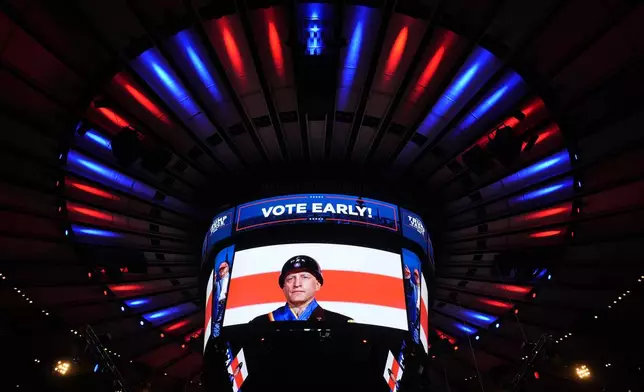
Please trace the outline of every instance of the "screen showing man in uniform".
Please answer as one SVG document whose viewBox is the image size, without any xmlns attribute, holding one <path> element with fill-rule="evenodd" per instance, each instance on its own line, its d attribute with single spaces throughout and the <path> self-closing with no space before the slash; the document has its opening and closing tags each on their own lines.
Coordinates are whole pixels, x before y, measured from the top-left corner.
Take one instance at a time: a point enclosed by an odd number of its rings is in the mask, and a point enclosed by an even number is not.
<svg viewBox="0 0 644 392">
<path fill-rule="evenodd" d="M 213 325 L 213 336 L 217 338 L 220 334 L 226 303 L 230 278 L 230 271 L 234 253 L 234 244 L 221 250 L 215 258 L 214 267 L 216 277 L 215 278 L 215 290 L 213 302 L 214 309 L 213 312 L 214 316 Z"/>
<path fill-rule="evenodd" d="M 403 272 L 407 308 L 408 322 L 413 341 L 419 344 L 420 340 L 421 286 L 421 278 L 420 274 L 421 264 L 419 259 L 416 254 L 407 249 L 402 249 L 402 255 L 404 274 Z"/>
<path fill-rule="evenodd" d="M 235 264 L 232 270 L 229 293 L 224 320 L 224 326 L 252 323 L 265 323 L 284 321 L 317 321 L 336 324 L 344 324 L 352 322 L 408 330 L 400 255 L 392 252 L 349 245 L 310 243 L 266 246 L 238 251 L 235 255 Z"/>
</svg>

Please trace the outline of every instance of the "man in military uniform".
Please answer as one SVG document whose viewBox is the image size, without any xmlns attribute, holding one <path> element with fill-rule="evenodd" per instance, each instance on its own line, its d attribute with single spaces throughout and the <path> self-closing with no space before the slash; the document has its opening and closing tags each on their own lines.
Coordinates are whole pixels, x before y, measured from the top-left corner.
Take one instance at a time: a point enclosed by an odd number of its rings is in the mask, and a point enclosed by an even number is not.
<svg viewBox="0 0 644 392">
<path fill-rule="evenodd" d="M 419 342 L 420 334 L 419 330 L 420 320 L 420 302 L 421 298 L 420 291 L 420 274 L 418 269 L 414 269 L 412 274 L 408 266 L 405 264 L 404 271 L 404 282 L 409 325 L 410 331 L 415 342 Z"/>
<path fill-rule="evenodd" d="M 322 274 L 319 265 L 313 258 L 303 255 L 291 257 L 284 265 L 279 276 L 279 285 L 283 292 L 286 300 L 286 304 L 267 314 L 256 317 L 252 323 L 266 323 L 276 321 L 304 321 L 308 320 L 332 323 L 343 323 L 354 322 L 349 317 L 323 309 L 315 300 L 315 296 L 324 283 Z"/>
</svg>

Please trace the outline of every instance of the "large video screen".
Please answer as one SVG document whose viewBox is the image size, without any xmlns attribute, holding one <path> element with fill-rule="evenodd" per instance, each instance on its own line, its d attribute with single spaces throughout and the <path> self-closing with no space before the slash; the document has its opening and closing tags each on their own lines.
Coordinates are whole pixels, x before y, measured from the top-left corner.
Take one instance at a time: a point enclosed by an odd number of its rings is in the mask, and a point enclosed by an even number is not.
<svg viewBox="0 0 644 392">
<path fill-rule="evenodd" d="M 358 323 L 392 328 L 408 331 L 408 326 L 401 254 L 358 246 L 323 243 L 293 243 L 259 247 L 237 251 L 234 256 L 223 324 L 224 327 L 248 323 L 267 324 L 276 321 L 318 321 L 335 324 Z"/>
<path fill-rule="evenodd" d="M 399 228 L 398 208 L 394 205 L 370 199 L 344 195 L 320 194 L 304 194 L 270 198 L 243 204 L 238 207 L 235 225 L 236 232 L 277 224 L 294 223 L 329 223 L 362 225 L 397 232 Z"/>
</svg>

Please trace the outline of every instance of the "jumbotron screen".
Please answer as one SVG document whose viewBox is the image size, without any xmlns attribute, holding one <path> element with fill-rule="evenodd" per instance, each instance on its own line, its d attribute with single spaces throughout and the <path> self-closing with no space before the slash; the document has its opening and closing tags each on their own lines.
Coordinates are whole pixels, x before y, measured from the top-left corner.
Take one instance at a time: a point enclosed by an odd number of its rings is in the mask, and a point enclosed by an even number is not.
<svg viewBox="0 0 644 392">
<path fill-rule="evenodd" d="M 223 211 L 214 218 L 204 242 L 204 264 L 208 269 L 205 334 L 208 339 L 224 337 L 236 328 L 268 328 L 285 323 L 307 322 L 300 325 L 319 322 L 329 328 L 341 328 L 361 325 L 399 331 L 427 351 L 428 315 L 428 288 L 425 280 L 432 275 L 431 243 L 421 216 L 392 204 L 362 197 L 332 194 L 301 194 L 282 196 L 250 202 Z"/>
<path fill-rule="evenodd" d="M 290 321 L 313 320 L 335 323 L 359 323 L 408 330 L 403 279 L 399 254 L 376 249 L 349 245 L 322 243 L 296 243 L 265 246 L 238 251 L 235 255 L 223 325 L 227 326 L 250 323 L 264 323 L 276 321 Z"/>
</svg>

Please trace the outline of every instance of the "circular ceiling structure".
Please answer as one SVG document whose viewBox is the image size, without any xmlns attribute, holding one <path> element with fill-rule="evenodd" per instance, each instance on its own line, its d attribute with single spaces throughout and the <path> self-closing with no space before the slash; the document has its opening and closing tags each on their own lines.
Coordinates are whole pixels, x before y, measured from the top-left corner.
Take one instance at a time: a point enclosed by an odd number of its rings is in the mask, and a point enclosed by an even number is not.
<svg viewBox="0 0 644 392">
<path fill-rule="evenodd" d="M 380 199 L 419 211 L 429 227 L 436 252 L 436 277 L 430 324 L 435 334 L 430 353 L 430 383 L 435 390 L 500 390 L 520 382 L 526 390 L 585 388 L 568 368 L 582 360 L 594 366 L 633 361 L 626 351 L 619 356 L 600 344 L 591 348 L 587 342 L 611 320 L 627 320 L 642 272 L 641 224 L 644 184 L 642 177 L 644 79 L 641 74 L 644 7 L 636 2 L 568 1 L 493 2 L 459 1 L 370 1 L 315 3 L 267 1 L 131 1 L 75 2 L 64 10 L 41 1 L 8 2 L 0 7 L 2 159 L 2 277 L 3 303 L 11 312 L 5 335 L 35 335 L 44 328 L 62 342 L 86 341 L 94 335 L 128 383 L 150 383 L 155 390 L 199 390 L 202 358 L 204 307 L 198 276 L 202 238 L 216 211 L 250 200 L 290 193 L 336 192 Z M 619 377 L 599 373 L 593 382 L 609 385 L 613 377 L 628 381 L 633 370 L 624 366 Z M 61 351 L 42 339 L 27 351 L 54 354 Z"/>
</svg>

